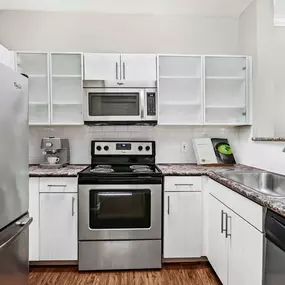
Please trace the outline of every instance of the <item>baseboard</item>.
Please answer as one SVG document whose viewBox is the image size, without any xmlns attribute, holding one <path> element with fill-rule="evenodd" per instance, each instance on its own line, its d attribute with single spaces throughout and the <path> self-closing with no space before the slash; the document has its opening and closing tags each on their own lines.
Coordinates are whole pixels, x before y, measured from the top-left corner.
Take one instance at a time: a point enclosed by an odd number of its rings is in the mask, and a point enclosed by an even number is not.
<svg viewBox="0 0 285 285">
<path fill-rule="evenodd" d="M 29 262 L 30 266 L 71 266 L 71 265 L 73 266 L 78 265 L 78 261 L 31 261 Z"/>
<path fill-rule="evenodd" d="M 202 257 L 200 258 L 163 258 L 162 262 L 165 263 L 187 263 L 204 262 L 208 262 L 208 261 L 207 257 Z"/>
</svg>

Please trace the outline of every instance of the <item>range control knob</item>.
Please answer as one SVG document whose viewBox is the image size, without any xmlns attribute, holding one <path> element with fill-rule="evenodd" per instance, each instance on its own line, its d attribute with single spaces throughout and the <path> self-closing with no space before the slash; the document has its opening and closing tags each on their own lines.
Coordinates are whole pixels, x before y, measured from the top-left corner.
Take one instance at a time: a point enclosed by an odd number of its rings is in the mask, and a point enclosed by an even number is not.
<svg viewBox="0 0 285 285">
<path fill-rule="evenodd" d="M 109 150 L 109 146 L 104 146 L 104 150 L 107 151 Z"/>
<path fill-rule="evenodd" d="M 95 148 L 99 151 L 101 151 L 102 147 L 99 145 Z"/>
<path fill-rule="evenodd" d="M 139 151 L 142 151 L 143 149 L 142 145 L 141 147 L 140 145 L 138 148 Z"/>
<path fill-rule="evenodd" d="M 146 151 L 148 151 L 150 150 L 150 146 L 146 146 L 145 150 L 146 148 Z"/>
<path fill-rule="evenodd" d="M 54 145 L 50 142 L 47 142 L 46 145 L 46 147 L 52 147 Z"/>
</svg>

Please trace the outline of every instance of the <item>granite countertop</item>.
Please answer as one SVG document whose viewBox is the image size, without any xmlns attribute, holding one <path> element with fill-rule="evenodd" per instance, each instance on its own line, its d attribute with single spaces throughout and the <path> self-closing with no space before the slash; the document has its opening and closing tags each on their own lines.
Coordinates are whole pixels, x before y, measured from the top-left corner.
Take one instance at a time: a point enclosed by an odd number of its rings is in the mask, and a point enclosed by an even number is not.
<svg viewBox="0 0 285 285">
<path fill-rule="evenodd" d="M 285 137 L 253 137 L 252 139 L 253 141 L 266 142 L 283 142 L 285 141 Z"/>
<path fill-rule="evenodd" d="M 263 170 L 243 165 L 236 165 L 232 167 L 206 167 L 200 166 L 193 164 L 162 164 L 164 165 L 157 165 L 164 175 L 198 176 L 205 175 L 238 193 L 259 204 L 285 217 L 285 198 L 270 197 L 263 194 L 261 192 L 255 191 L 251 188 L 222 176 L 223 173 L 229 171 L 245 172 L 260 171 L 265 171 Z"/>
<path fill-rule="evenodd" d="M 233 166 L 217 167 L 212 167 L 202 166 L 195 164 L 158 164 L 158 167 L 164 175 L 169 176 L 196 176 L 207 175 L 210 171 L 217 172 L 238 171 L 252 171 L 257 169 L 255 168 L 238 164 Z"/>
<path fill-rule="evenodd" d="M 38 165 L 30 165 L 29 168 L 29 176 L 32 177 L 77 177 L 78 173 L 87 167 L 89 165 L 72 165 L 72 164 L 65 167 L 58 169 L 48 169 L 42 168 Z"/>
</svg>

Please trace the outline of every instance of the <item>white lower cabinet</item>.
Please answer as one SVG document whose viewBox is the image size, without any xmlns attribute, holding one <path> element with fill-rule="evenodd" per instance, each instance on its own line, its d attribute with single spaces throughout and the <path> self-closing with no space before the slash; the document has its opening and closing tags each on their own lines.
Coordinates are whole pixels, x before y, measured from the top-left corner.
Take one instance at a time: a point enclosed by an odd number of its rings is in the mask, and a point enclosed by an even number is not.
<svg viewBox="0 0 285 285">
<path fill-rule="evenodd" d="M 39 259 L 39 178 L 30 178 L 29 181 L 29 215 L 33 218 L 33 222 L 31 224 L 29 228 L 29 260 L 32 261 L 38 261 Z"/>
<path fill-rule="evenodd" d="M 31 217 L 33 217 L 33 222 L 30 227 L 29 238 L 29 261 L 72 261 L 77 260 L 77 222 L 78 216 L 77 203 L 77 178 L 29 178 L 29 212 Z"/>
<path fill-rule="evenodd" d="M 197 180 L 195 179 L 195 184 L 190 177 L 181 180 L 179 177 L 165 177 L 165 189 L 170 190 L 164 193 L 164 211 L 163 256 L 165 259 L 178 258 L 194 258 L 201 257 L 202 251 L 202 193 L 195 188 L 191 188 L 193 184 L 197 185 Z"/>
<path fill-rule="evenodd" d="M 77 193 L 40 193 L 40 260 L 77 260 Z"/>
<path fill-rule="evenodd" d="M 209 224 L 208 239 L 208 258 L 212 266 L 223 284 L 224 285 L 262 285 L 263 255 L 263 233 L 253 226 L 242 217 L 229 208 L 209 193 L 208 204 L 209 202 L 208 220 Z M 233 191 L 221 186 L 220 186 L 223 191 Z M 236 202 L 241 205 L 242 200 Z M 241 196 L 240 199 L 246 199 Z"/>
<path fill-rule="evenodd" d="M 239 216 L 232 212 L 229 213 L 231 221 L 231 234 L 229 242 L 229 284 L 232 285 L 252 285 L 254 284 L 258 285 L 262 285 L 263 257 L 263 234 L 249 224 Z"/>
</svg>

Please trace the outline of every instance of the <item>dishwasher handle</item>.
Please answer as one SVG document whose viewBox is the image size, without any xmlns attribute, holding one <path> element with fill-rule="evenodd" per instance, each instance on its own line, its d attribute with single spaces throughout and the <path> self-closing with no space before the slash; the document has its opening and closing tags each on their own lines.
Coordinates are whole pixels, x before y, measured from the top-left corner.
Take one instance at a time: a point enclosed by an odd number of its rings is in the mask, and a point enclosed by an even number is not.
<svg viewBox="0 0 285 285">
<path fill-rule="evenodd" d="M 285 218 L 272 211 L 268 210 L 266 217 L 265 228 L 265 235 L 268 240 L 269 240 L 277 246 L 284 251 L 285 251 Z"/>
</svg>

